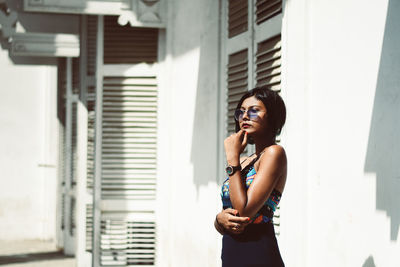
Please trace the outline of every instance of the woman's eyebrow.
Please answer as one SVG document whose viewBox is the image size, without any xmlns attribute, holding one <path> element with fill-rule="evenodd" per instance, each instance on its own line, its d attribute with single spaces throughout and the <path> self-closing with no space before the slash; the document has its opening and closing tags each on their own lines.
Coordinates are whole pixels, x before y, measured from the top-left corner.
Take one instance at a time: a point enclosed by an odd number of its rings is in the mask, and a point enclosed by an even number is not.
<svg viewBox="0 0 400 267">
<path fill-rule="evenodd" d="M 253 105 L 248 107 L 249 108 L 254 108 L 255 107 L 260 108 L 262 107 L 257 105 Z M 241 109 L 245 109 L 245 107 L 241 106 Z"/>
</svg>

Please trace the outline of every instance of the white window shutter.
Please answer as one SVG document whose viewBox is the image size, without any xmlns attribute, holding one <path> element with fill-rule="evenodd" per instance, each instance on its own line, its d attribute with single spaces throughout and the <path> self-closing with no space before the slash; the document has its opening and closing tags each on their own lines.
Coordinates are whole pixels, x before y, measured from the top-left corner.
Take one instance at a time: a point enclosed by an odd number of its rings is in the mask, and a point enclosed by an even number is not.
<svg viewBox="0 0 400 267">
<path fill-rule="evenodd" d="M 282 16 L 282 0 L 224 0 L 222 3 L 223 12 L 222 29 L 222 57 L 221 64 L 222 72 L 225 78 L 221 83 L 222 88 L 226 88 L 225 100 L 226 112 L 223 118 L 225 122 L 224 137 L 234 132 L 235 128 L 235 123 L 233 117 L 234 111 L 241 96 L 248 90 L 256 86 L 267 86 L 279 92 L 281 91 L 281 38 Z M 274 217 L 275 229 L 278 236 L 279 234 L 279 206 Z M 254 147 L 249 147 L 245 154 L 254 152 Z"/>
<path fill-rule="evenodd" d="M 103 86 L 103 110 L 102 177 L 101 196 L 103 204 L 101 242 L 101 265 L 142 265 L 153 266 L 155 261 L 155 210 L 156 178 L 156 162 L 157 104 L 157 81 L 155 76 L 123 77 L 105 76 Z"/>
<path fill-rule="evenodd" d="M 256 86 L 266 86 L 276 91 L 281 91 L 281 35 L 277 35 L 262 42 L 258 43 L 257 47 L 256 58 Z"/>
<path fill-rule="evenodd" d="M 282 0 L 256 0 L 256 24 L 260 24 L 265 21 L 277 15 L 282 12 Z"/>
<path fill-rule="evenodd" d="M 229 135 L 235 132 L 235 127 L 234 112 L 241 97 L 247 91 L 248 85 L 248 50 L 246 49 L 235 53 L 230 55 L 229 54 L 227 73 L 228 84 L 227 97 L 228 102 L 227 107 L 227 131 L 228 135 Z"/>
<path fill-rule="evenodd" d="M 102 62 L 96 62 L 96 69 L 101 69 L 101 75 L 96 74 L 96 78 L 101 80 L 101 86 L 95 90 L 89 90 L 88 100 L 88 189 L 93 190 L 94 198 L 99 199 L 87 207 L 87 237 L 93 236 L 91 246 L 86 247 L 93 252 L 94 266 L 125 266 L 129 265 L 154 266 L 156 253 L 156 234 L 155 205 L 157 176 L 157 113 L 158 93 L 156 60 L 157 56 L 158 30 L 150 28 L 142 29 L 133 29 L 129 26 L 117 26 L 116 17 L 104 17 L 104 51 Z M 138 45 L 150 48 L 147 50 L 137 49 Z M 121 51 L 126 51 L 126 56 L 121 58 Z M 102 154 L 96 159 L 96 155 L 100 150 Z M 131 49 L 131 45 L 136 49 Z"/>
<path fill-rule="evenodd" d="M 228 34 L 229 38 L 233 37 L 248 30 L 248 0 L 229 0 L 228 3 Z"/>
</svg>

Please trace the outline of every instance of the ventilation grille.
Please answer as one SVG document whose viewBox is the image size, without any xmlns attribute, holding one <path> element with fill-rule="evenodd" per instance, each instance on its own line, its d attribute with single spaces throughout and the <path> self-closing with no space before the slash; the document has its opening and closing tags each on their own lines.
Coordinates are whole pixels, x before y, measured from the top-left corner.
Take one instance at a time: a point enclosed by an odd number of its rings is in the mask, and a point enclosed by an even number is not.
<svg viewBox="0 0 400 267">
<path fill-rule="evenodd" d="M 57 89 L 58 87 L 57 96 L 57 113 L 58 119 L 61 125 L 65 127 L 66 107 L 65 98 L 66 100 L 66 59 L 61 57 L 58 61 L 57 70 Z"/>
<path fill-rule="evenodd" d="M 87 145 L 87 188 L 90 193 L 92 193 L 94 180 L 94 150 L 95 128 L 95 94 L 95 89 L 94 85 L 87 86 L 87 108 L 88 112 Z M 87 76 L 90 77 L 90 76 L 94 78 L 96 74 L 96 66 L 97 28 L 97 16 L 87 16 Z"/>
<path fill-rule="evenodd" d="M 89 110 L 88 112 L 88 116 L 87 143 L 87 188 L 89 192 L 92 192 L 93 188 L 94 178 L 94 150 L 95 128 L 95 112 Z"/>
<path fill-rule="evenodd" d="M 72 93 L 75 94 L 79 94 L 80 92 L 80 63 L 79 58 L 73 58 L 72 61 Z"/>
<path fill-rule="evenodd" d="M 92 252 L 92 247 L 93 229 L 93 205 L 91 204 L 86 204 L 86 251 L 91 252 Z"/>
<path fill-rule="evenodd" d="M 228 7 L 228 37 L 230 38 L 235 36 L 248 30 L 248 0 L 229 0 Z"/>
<path fill-rule="evenodd" d="M 157 115 L 157 86 L 155 77 L 105 77 L 103 89 L 103 117 L 102 170 L 102 199 L 155 199 L 156 177 L 156 145 Z"/>
<path fill-rule="evenodd" d="M 271 38 L 258 44 L 258 47 L 256 55 L 256 74 L 257 86 L 268 86 L 273 90 L 280 91 L 281 87 L 281 34 Z"/>
<path fill-rule="evenodd" d="M 69 233 L 71 236 L 75 236 L 76 228 L 76 199 L 73 197 L 71 197 L 71 201 L 70 205 L 72 206 L 70 208 L 69 221 L 70 219 L 69 224 L 70 226 Z"/>
<path fill-rule="evenodd" d="M 87 16 L 87 75 L 89 76 L 93 76 L 95 75 L 96 67 L 96 54 L 97 32 L 97 16 Z"/>
<path fill-rule="evenodd" d="M 256 5 L 256 23 L 259 24 L 273 17 L 282 12 L 282 0 L 257 0 Z"/>
<path fill-rule="evenodd" d="M 228 135 L 235 132 L 235 127 L 234 112 L 240 99 L 244 93 L 248 90 L 248 50 L 244 50 L 229 56 L 228 67 L 228 102 L 227 119 L 228 117 L 227 129 Z"/>
<path fill-rule="evenodd" d="M 65 116 L 65 105 L 66 83 L 66 63 L 65 58 L 61 58 L 63 59 L 59 59 L 58 64 L 57 72 L 58 78 L 57 77 L 58 84 L 57 99 L 58 119 L 60 123 L 59 132 L 59 156 L 58 161 L 59 165 L 58 172 L 60 184 L 61 192 L 63 192 L 62 188 L 64 187 L 65 183 L 65 170 L 66 166 L 65 161 L 66 157 L 65 156 L 66 152 L 65 147 L 66 139 Z M 61 193 L 60 199 L 61 217 L 59 224 L 60 228 L 63 230 L 65 229 L 65 194 Z"/>
<path fill-rule="evenodd" d="M 156 244 L 155 240 L 156 230 L 154 221 L 150 222 L 138 221 L 130 221 L 104 220 L 101 223 L 101 266 L 130 266 L 134 265 L 147 266 L 154 266 L 155 262 L 155 248 Z"/>
<path fill-rule="evenodd" d="M 77 159 L 78 161 L 77 154 L 77 105 L 76 103 L 72 103 L 72 121 L 71 146 L 71 162 L 70 171 L 71 177 L 70 179 L 71 183 L 70 187 L 73 188 L 76 186 L 77 180 Z"/>
<path fill-rule="evenodd" d="M 157 61 L 158 39 L 158 29 L 152 28 L 136 28 L 128 25 L 124 26 L 120 26 L 117 21 L 117 16 L 105 16 L 104 37 L 104 64 L 124 64 L 147 63 L 153 63 Z"/>
</svg>

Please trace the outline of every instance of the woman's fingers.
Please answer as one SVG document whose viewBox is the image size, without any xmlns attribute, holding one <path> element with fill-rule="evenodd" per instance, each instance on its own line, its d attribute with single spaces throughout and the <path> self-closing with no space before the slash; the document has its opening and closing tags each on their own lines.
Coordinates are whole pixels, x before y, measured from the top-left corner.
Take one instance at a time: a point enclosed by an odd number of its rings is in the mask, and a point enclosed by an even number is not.
<svg viewBox="0 0 400 267">
<path fill-rule="evenodd" d="M 248 223 L 250 220 L 250 218 L 248 217 L 244 217 L 234 216 L 230 218 L 229 218 L 231 222 L 235 223 L 240 224 Z"/>
<path fill-rule="evenodd" d="M 232 224 L 231 227 L 233 231 L 236 231 L 240 229 L 242 227 L 238 224 Z"/>
<path fill-rule="evenodd" d="M 236 216 L 238 213 L 238 211 L 234 209 L 230 208 L 228 208 L 224 210 L 225 212 L 234 216 Z"/>
<path fill-rule="evenodd" d="M 235 209 L 231 208 L 228 208 L 223 211 L 228 214 L 228 220 L 233 223 L 240 223 L 240 224 L 249 222 L 250 220 L 250 218 L 248 217 L 241 217 L 236 215 L 238 215 L 238 211 Z"/>
<path fill-rule="evenodd" d="M 243 232 L 245 228 L 250 221 L 250 217 L 241 217 L 236 215 L 238 215 L 238 211 L 229 207 L 221 212 L 221 217 L 218 218 L 220 224 L 221 223 L 222 224 L 224 228 L 230 231 L 235 234 L 239 234 Z"/>
<path fill-rule="evenodd" d="M 244 135 L 242 143 L 242 147 L 245 147 L 247 144 L 248 135 L 247 132 L 244 132 Z"/>
<path fill-rule="evenodd" d="M 242 217 L 233 215 L 229 215 L 231 216 L 228 216 L 228 219 L 231 224 L 232 228 L 234 226 L 243 227 L 247 225 L 250 221 L 250 218 L 248 217 Z M 237 212 L 236 210 L 232 210 L 231 212 L 236 214 L 237 214 Z"/>
<path fill-rule="evenodd" d="M 230 230 L 234 233 L 237 234 L 242 233 L 244 231 L 245 225 L 236 224 L 232 224 L 232 226 Z"/>
</svg>

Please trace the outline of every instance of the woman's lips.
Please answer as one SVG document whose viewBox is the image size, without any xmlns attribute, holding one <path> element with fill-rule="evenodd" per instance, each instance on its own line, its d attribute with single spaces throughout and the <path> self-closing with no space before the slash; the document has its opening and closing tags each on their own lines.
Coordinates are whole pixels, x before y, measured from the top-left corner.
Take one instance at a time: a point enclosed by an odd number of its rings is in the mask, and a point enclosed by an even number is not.
<svg viewBox="0 0 400 267">
<path fill-rule="evenodd" d="M 245 129 L 250 127 L 252 125 L 245 123 L 242 125 L 242 129 L 243 127 Z"/>
</svg>

